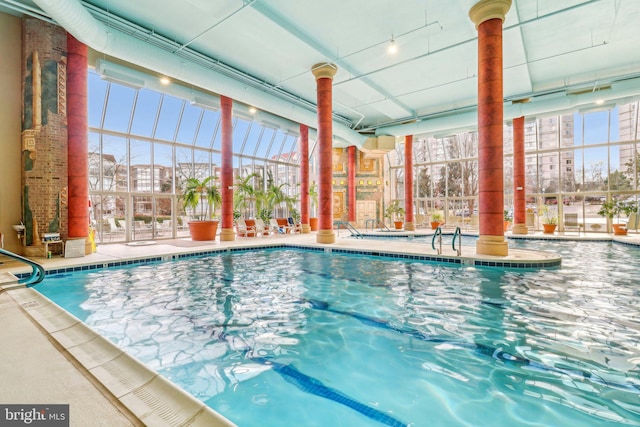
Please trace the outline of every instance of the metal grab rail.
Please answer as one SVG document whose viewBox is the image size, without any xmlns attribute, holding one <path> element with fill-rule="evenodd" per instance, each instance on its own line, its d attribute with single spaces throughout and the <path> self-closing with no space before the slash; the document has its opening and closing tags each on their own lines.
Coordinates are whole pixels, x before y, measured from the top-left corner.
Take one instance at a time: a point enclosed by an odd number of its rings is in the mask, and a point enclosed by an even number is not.
<svg viewBox="0 0 640 427">
<path fill-rule="evenodd" d="M 24 284 L 28 287 L 34 286 L 44 280 L 45 276 L 45 271 L 43 266 L 29 259 L 4 249 L 0 249 L 0 254 L 2 254 L 16 260 L 27 264 L 31 266 L 32 270 L 31 274 L 27 278 L 18 279 L 18 283 Z"/>
<path fill-rule="evenodd" d="M 364 236 L 352 225 L 348 222 L 339 221 L 334 223 L 337 225 L 338 232 L 341 226 L 342 226 L 349 231 L 350 231 L 351 235 L 356 237 L 357 238 L 363 238 Z"/>
<path fill-rule="evenodd" d="M 457 226 L 452 240 L 452 249 L 457 252 L 457 255 L 460 256 L 461 254 L 461 230 L 459 226 Z M 456 249 L 455 241 L 457 236 L 458 238 L 458 248 Z"/>
<path fill-rule="evenodd" d="M 442 230 L 440 226 L 438 226 L 435 231 L 432 240 L 432 248 L 437 251 L 438 255 L 442 253 Z M 436 248 L 435 245 L 436 237 L 438 237 L 439 247 L 440 248 Z"/>
</svg>

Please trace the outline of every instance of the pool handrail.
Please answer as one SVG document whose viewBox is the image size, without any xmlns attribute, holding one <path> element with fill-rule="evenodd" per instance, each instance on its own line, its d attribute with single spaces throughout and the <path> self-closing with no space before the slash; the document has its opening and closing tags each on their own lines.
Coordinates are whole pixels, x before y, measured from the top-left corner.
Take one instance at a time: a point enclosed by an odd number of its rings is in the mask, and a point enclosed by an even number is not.
<svg viewBox="0 0 640 427">
<path fill-rule="evenodd" d="M 457 252 L 457 256 L 461 256 L 461 227 L 457 226 L 453 236 L 452 243 L 452 249 Z M 456 248 L 456 243 L 455 245 L 456 237 L 458 238 L 458 248 Z"/>
<path fill-rule="evenodd" d="M 27 285 L 25 287 L 31 287 L 41 282 L 45 277 L 45 271 L 43 266 L 38 263 L 20 255 L 14 253 L 10 251 L 0 248 L 0 253 L 8 257 L 18 261 L 22 262 L 31 266 L 32 270 L 31 274 L 29 276 L 19 279 L 18 278 L 18 283 Z"/>
<path fill-rule="evenodd" d="M 349 231 L 350 231 L 351 235 L 357 238 L 362 238 L 364 237 L 353 225 L 348 222 L 340 221 L 334 222 L 336 226 L 337 224 L 338 233 L 339 231 L 341 226 L 342 226 Z"/>
<path fill-rule="evenodd" d="M 438 226 L 435 231 L 432 240 L 432 248 L 437 251 L 437 253 L 439 256 L 442 252 L 442 230 L 440 226 Z M 440 248 L 435 248 L 435 243 L 436 237 L 438 237 L 439 247 Z"/>
</svg>

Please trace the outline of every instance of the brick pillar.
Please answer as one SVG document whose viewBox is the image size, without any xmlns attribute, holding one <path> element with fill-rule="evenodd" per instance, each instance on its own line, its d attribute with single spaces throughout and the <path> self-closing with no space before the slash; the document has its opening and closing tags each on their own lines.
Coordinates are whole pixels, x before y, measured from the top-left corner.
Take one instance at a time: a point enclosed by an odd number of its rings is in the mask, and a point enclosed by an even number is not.
<svg viewBox="0 0 640 427">
<path fill-rule="evenodd" d="M 508 246 L 504 236 L 504 223 L 503 218 L 504 208 L 503 155 L 503 73 L 502 50 L 502 26 L 505 16 L 511 5 L 511 0 L 481 0 L 472 7 L 469 13 L 470 18 L 476 25 L 478 33 L 478 133 L 479 137 L 478 154 L 479 220 L 479 238 L 476 245 L 476 253 L 481 254 L 504 256 L 508 255 Z"/>
<path fill-rule="evenodd" d="M 67 107 L 68 141 L 68 238 L 88 238 L 89 221 L 88 160 L 88 104 L 87 100 L 88 50 L 87 46 L 77 40 L 72 35 L 67 34 L 68 75 L 67 84 Z"/>
<path fill-rule="evenodd" d="M 25 225 L 25 256 L 46 256 L 42 242 L 45 233 L 60 233 L 61 238 L 66 239 L 68 220 L 68 189 L 67 176 L 68 172 L 67 103 L 67 33 L 60 27 L 46 23 L 34 18 L 26 17 L 23 22 L 23 32 L 22 139 L 21 143 L 22 155 L 22 220 Z M 61 250 L 58 244 L 49 249 L 55 253 Z M 84 206 L 88 213 L 88 202 L 85 198 Z"/>
<path fill-rule="evenodd" d="M 356 146 L 348 146 L 348 167 L 347 174 L 348 172 L 347 182 L 348 186 L 347 187 L 348 195 L 347 202 L 348 216 L 348 220 L 351 224 L 356 222 Z"/>
<path fill-rule="evenodd" d="M 525 158 L 524 135 L 524 117 L 520 117 L 513 120 L 513 142 L 514 164 L 513 168 L 514 180 L 514 224 L 512 230 L 512 234 L 528 234 L 528 230 L 526 224 L 526 211 Z"/>
<path fill-rule="evenodd" d="M 310 233 L 309 214 L 309 158 L 308 135 L 308 126 L 301 124 L 300 127 L 299 149 L 300 153 L 300 171 L 301 193 L 301 213 L 302 233 Z"/>
<path fill-rule="evenodd" d="M 404 157 L 404 171 L 405 177 L 404 188 L 405 204 L 404 202 L 405 218 L 404 229 L 410 231 L 415 230 L 413 206 L 414 202 L 413 181 L 413 136 L 410 135 L 405 136 Z"/>
<path fill-rule="evenodd" d="M 233 226 L 233 169 L 232 122 L 232 112 L 233 104 L 231 99 L 220 95 L 221 119 L 221 185 L 222 203 L 221 228 L 220 241 L 231 241 L 235 240 L 235 234 Z"/>
<path fill-rule="evenodd" d="M 316 242 L 330 244 L 335 242 L 335 234 L 333 230 L 332 185 L 332 80 L 338 68 L 333 64 L 321 63 L 313 65 L 312 72 L 316 78 L 317 88 L 318 132 L 319 164 L 318 204 L 319 216 L 319 227 Z"/>
</svg>

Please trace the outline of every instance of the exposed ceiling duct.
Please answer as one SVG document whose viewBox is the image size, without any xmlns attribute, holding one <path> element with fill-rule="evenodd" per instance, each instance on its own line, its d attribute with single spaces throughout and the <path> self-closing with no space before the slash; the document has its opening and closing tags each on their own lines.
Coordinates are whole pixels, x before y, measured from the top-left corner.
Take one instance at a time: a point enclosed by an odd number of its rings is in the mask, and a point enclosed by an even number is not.
<svg viewBox="0 0 640 427">
<path fill-rule="evenodd" d="M 61 26 L 80 41 L 97 51 L 165 75 L 174 79 L 182 81 L 231 98 L 235 100 L 313 128 L 317 128 L 317 113 L 297 106 L 291 103 L 211 69 L 189 61 L 184 58 L 145 42 L 106 25 L 97 20 L 76 0 L 34 0 L 34 2 L 54 19 Z M 344 146 L 355 145 L 359 148 L 364 143 L 365 137 L 344 125 L 334 121 L 333 126 L 335 146 Z"/>
<path fill-rule="evenodd" d="M 504 121 L 520 117 L 537 117 L 555 114 L 566 114 L 581 111 L 590 111 L 589 109 L 604 104 L 611 108 L 617 104 L 632 102 L 640 98 L 640 78 L 633 78 L 614 82 L 601 88 L 593 88 L 589 90 L 574 90 L 558 92 L 539 96 L 533 96 L 523 100 L 506 102 L 504 108 Z M 380 135 L 404 136 L 409 135 L 426 135 L 431 136 L 452 130 L 472 129 L 477 127 L 477 106 L 459 112 L 427 118 L 408 124 L 403 124 L 377 128 L 375 134 Z"/>
</svg>

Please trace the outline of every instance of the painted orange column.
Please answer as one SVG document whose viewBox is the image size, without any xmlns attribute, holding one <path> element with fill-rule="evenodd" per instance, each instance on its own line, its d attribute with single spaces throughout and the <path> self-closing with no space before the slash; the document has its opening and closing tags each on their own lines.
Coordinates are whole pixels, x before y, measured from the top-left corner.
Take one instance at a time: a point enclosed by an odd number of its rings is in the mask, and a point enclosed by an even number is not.
<svg viewBox="0 0 640 427">
<path fill-rule="evenodd" d="M 514 163 L 513 167 L 514 189 L 514 224 L 512 230 L 512 234 L 528 234 L 528 230 L 526 224 L 526 209 L 525 160 L 524 137 L 524 117 L 520 117 L 513 119 L 513 143 Z"/>
<path fill-rule="evenodd" d="M 77 40 L 71 35 L 67 33 L 67 123 L 68 151 L 67 155 L 68 163 L 68 238 L 87 238 L 89 231 L 89 192 L 88 169 L 88 103 L 87 99 L 88 75 L 88 47 Z"/>
<path fill-rule="evenodd" d="M 308 128 L 306 125 L 300 124 L 299 128 L 300 130 L 299 146 L 300 156 L 300 171 L 301 193 L 301 213 L 302 233 L 310 233 L 309 216 L 309 158 L 308 135 Z"/>
<path fill-rule="evenodd" d="M 333 230 L 333 209 L 332 204 L 333 198 L 332 179 L 332 80 L 338 68 L 333 64 L 320 63 L 312 66 L 312 72 L 316 78 L 317 88 L 318 132 L 319 167 L 318 201 L 319 219 L 319 228 L 316 239 L 317 243 L 331 244 L 335 242 L 335 234 Z"/>
<path fill-rule="evenodd" d="M 414 202 L 413 181 L 413 136 L 410 135 L 405 136 L 404 159 L 404 167 L 405 181 L 404 186 L 405 204 L 404 202 L 405 218 L 404 229 L 410 231 L 415 230 L 413 206 Z"/>
<path fill-rule="evenodd" d="M 349 146 L 347 150 L 348 150 L 348 172 L 347 180 L 348 188 L 347 186 L 348 194 L 347 204 L 348 214 L 348 220 L 351 224 L 356 222 L 356 146 Z"/>
<path fill-rule="evenodd" d="M 233 104 L 231 99 L 224 96 L 220 96 L 221 118 L 221 175 L 220 179 L 222 199 L 221 230 L 220 241 L 230 241 L 235 240 L 235 234 L 233 226 L 233 158 L 232 135 L 232 112 Z"/>
<path fill-rule="evenodd" d="M 479 220 L 479 236 L 476 246 L 476 253 L 481 254 L 504 256 L 508 255 L 508 245 L 504 237 L 504 224 L 503 220 L 504 202 L 503 157 L 503 73 L 502 50 L 502 24 L 512 0 L 481 0 L 472 7 L 469 14 L 478 31 L 478 133 L 479 137 L 478 156 Z"/>
</svg>

